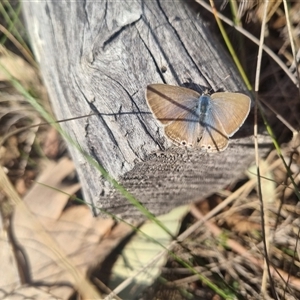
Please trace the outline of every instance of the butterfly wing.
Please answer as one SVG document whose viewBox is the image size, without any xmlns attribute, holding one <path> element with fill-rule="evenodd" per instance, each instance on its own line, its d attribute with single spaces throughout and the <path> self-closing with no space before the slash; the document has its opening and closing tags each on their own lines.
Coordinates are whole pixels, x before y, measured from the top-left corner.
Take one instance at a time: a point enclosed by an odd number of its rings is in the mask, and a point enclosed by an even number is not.
<svg viewBox="0 0 300 300">
<path fill-rule="evenodd" d="M 250 111 L 251 101 L 249 97 L 243 94 L 239 93 L 227 93 L 221 92 L 223 93 L 215 93 L 211 95 L 211 109 L 215 119 L 217 118 L 222 125 L 223 128 L 228 137 L 232 136 L 242 125 L 246 119 Z"/>
<path fill-rule="evenodd" d="M 175 144 L 184 146 L 193 147 L 197 147 L 197 141 L 199 140 L 202 133 L 201 128 L 199 121 L 199 115 L 196 111 L 193 113 L 189 112 L 185 112 L 178 116 L 176 120 L 172 122 L 165 127 L 165 133 Z"/>
<path fill-rule="evenodd" d="M 217 115 L 212 113 L 211 109 L 205 118 L 205 122 L 202 125 L 204 129 L 199 143 L 198 146 L 199 147 L 204 150 L 208 152 L 213 152 L 222 151 L 226 149 L 228 145 L 228 136 L 224 129 L 224 128 Z"/>
<path fill-rule="evenodd" d="M 165 127 L 165 133 L 175 144 L 182 145 L 186 145 L 192 147 L 196 144 L 200 129 L 199 120 L 199 102 L 200 94 L 192 90 L 186 88 L 162 84 L 154 84 L 147 86 L 146 95 L 147 102 L 154 115 Z"/>
<path fill-rule="evenodd" d="M 197 105 L 197 100 L 200 96 L 200 94 L 193 90 L 181 87 L 163 84 L 152 84 L 147 86 L 146 93 L 146 98 L 148 105 L 156 118 L 163 124 L 168 124 L 184 114 L 188 112 L 192 112 L 194 106 Z"/>
</svg>

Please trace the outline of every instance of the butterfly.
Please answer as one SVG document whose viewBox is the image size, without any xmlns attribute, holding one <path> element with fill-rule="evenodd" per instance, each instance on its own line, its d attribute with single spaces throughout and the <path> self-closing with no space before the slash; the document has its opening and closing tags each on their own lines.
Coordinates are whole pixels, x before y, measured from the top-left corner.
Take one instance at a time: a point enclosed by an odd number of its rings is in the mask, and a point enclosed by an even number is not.
<svg viewBox="0 0 300 300">
<path fill-rule="evenodd" d="M 249 97 L 240 93 L 218 92 L 210 95 L 206 92 L 202 94 L 190 89 L 182 87 L 163 84 L 152 84 L 147 86 L 146 91 L 146 98 L 148 105 L 156 119 L 163 125 L 165 134 L 174 144 L 194 148 L 199 148 L 208 152 L 224 151 L 228 145 L 229 139 L 242 125 L 246 119 L 250 111 L 251 101 Z"/>
</svg>

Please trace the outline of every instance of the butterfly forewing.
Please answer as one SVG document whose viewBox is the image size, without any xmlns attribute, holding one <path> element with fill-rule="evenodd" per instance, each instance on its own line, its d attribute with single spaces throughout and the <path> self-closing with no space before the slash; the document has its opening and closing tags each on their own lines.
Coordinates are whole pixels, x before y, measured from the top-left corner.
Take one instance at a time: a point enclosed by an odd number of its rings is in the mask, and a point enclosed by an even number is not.
<svg viewBox="0 0 300 300">
<path fill-rule="evenodd" d="M 227 135 L 228 136 L 232 136 L 241 126 L 244 122 L 248 115 L 250 110 L 251 101 L 249 97 L 243 94 L 237 93 L 216 93 L 211 96 L 212 102 L 211 100 L 212 111 L 216 118 L 218 118 L 222 125 Z"/>
<path fill-rule="evenodd" d="M 167 85 L 163 84 L 152 84 L 147 86 L 146 93 L 146 98 L 149 106 L 156 118 L 163 124 L 168 124 L 173 121 L 177 119 L 187 113 L 193 113 L 194 108 L 197 104 L 197 100 L 201 95 L 195 91 L 185 88 L 174 86 Z"/>
</svg>

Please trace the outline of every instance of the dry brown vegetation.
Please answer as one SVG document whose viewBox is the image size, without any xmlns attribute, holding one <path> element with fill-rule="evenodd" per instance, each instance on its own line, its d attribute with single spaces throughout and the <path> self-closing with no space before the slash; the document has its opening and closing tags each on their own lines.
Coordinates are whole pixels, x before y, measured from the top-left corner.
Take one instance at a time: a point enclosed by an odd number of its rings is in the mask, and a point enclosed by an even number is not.
<svg viewBox="0 0 300 300">
<path fill-rule="evenodd" d="M 48 125 L 32 126 L 44 122 L 37 111 L 28 104 L 26 96 L 16 89 L 11 80 L 11 75 L 48 110 L 50 106 L 38 70 L 26 45 L 26 36 L 19 20 L 13 13 L 18 12 L 18 5 L 12 8 L 5 0 L 1 6 L 15 23 L 12 29 L 6 17 L 1 16 L 0 81 L 0 191 L 1 260 L 0 299 L 20 299 L 34 295 L 39 299 L 74 299 L 77 292 L 84 298 L 101 298 L 110 291 L 99 280 L 107 284 L 113 260 L 110 256 L 115 248 L 127 238 L 132 228 L 126 224 L 109 219 L 94 218 L 90 209 L 84 204 L 79 205 L 80 185 L 76 180 L 75 170 L 68 156 L 65 144 L 55 129 Z M 274 132 L 280 148 L 276 150 L 270 149 L 269 156 L 260 158 L 260 175 L 258 179 L 256 166 L 250 168 L 238 182 L 234 182 L 225 189 L 193 206 L 181 227 L 182 236 L 175 230 L 179 243 L 173 243 L 169 249 L 174 253 L 162 269 L 160 277 L 143 295 L 144 299 L 221 299 L 300 299 L 299 253 L 300 215 L 299 200 L 299 141 L 298 133 L 300 117 L 298 88 L 288 75 L 264 52 L 261 74 L 259 95 L 265 115 Z M 287 24 L 283 1 L 270 1 L 264 43 L 278 56 L 298 84 L 298 64 L 293 56 L 289 34 L 293 36 L 297 58 L 300 50 L 300 2 L 289 2 L 290 32 Z M 262 25 L 264 10 L 263 1 L 245 1 L 239 0 L 239 13 L 246 30 L 257 36 Z M 254 78 L 258 47 L 245 42 L 245 47 L 253 48 L 253 56 L 243 56 L 243 49 L 237 49 L 251 82 Z M 194 230 L 190 235 L 185 232 L 192 222 Z M 189 261 L 190 267 L 182 264 Z M 9 72 L 10 76 L 4 71 L 3 66 Z M 158 277 L 157 272 L 152 281 Z M 172 241 L 168 240 L 165 247 Z"/>
</svg>

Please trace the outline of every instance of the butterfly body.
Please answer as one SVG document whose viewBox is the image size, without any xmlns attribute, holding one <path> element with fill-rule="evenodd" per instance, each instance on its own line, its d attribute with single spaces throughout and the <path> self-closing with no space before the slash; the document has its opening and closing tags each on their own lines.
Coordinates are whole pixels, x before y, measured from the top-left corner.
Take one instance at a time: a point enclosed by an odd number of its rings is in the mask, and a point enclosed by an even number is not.
<svg viewBox="0 0 300 300">
<path fill-rule="evenodd" d="M 153 114 L 161 123 L 164 127 L 165 134 L 174 144 L 179 145 L 202 149 L 211 152 L 222 151 L 226 149 L 228 145 L 228 138 L 236 132 L 244 122 L 249 113 L 251 101 L 249 97 L 243 94 L 237 93 L 215 93 L 211 95 L 205 93 L 202 95 L 193 90 L 181 87 L 162 84 L 150 84 L 146 90 L 146 96 L 147 102 Z"/>
<path fill-rule="evenodd" d="M 205 124 L 205 121 L 210 111 L 211 107 L 210 101 L 210 97 L 207 95 L 205 94 L 200 96 L 198 101 L 199 101 L 200 114 L 199 119 L 200 124 Z"/>
</svg>

